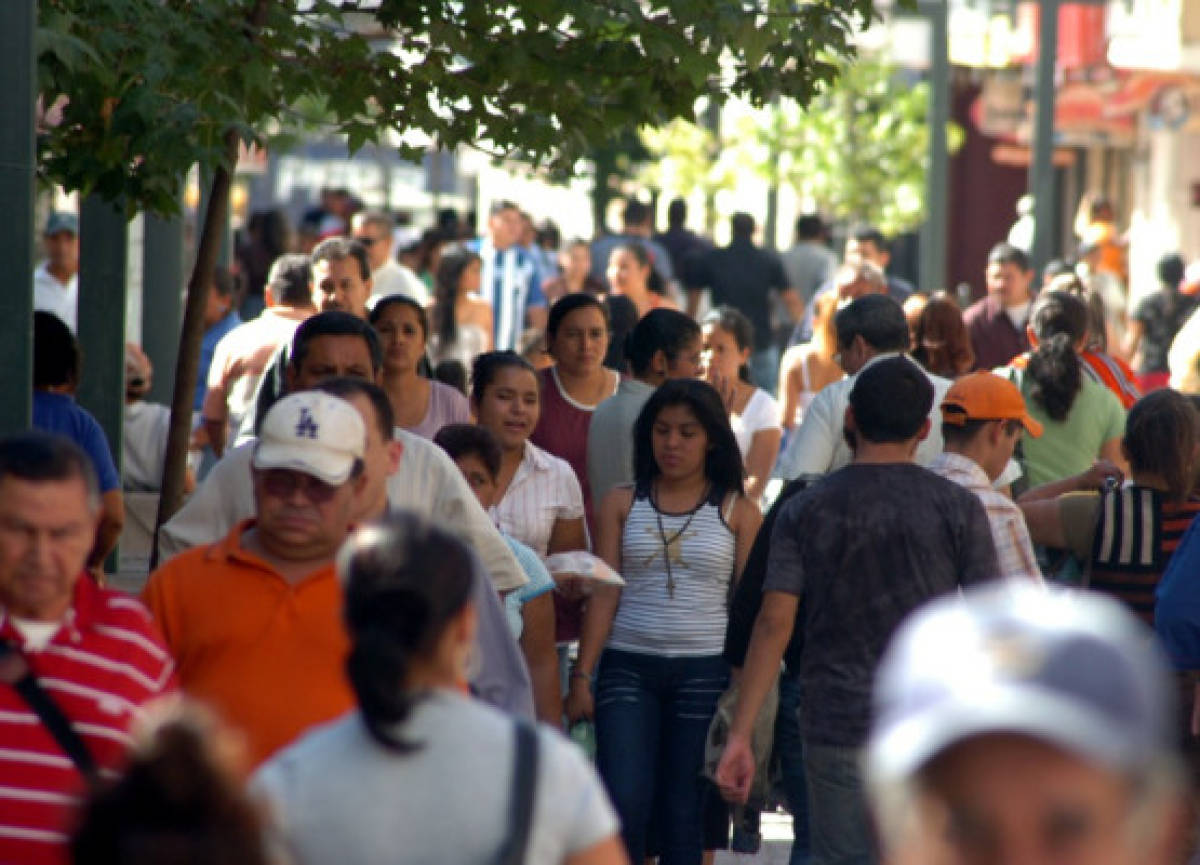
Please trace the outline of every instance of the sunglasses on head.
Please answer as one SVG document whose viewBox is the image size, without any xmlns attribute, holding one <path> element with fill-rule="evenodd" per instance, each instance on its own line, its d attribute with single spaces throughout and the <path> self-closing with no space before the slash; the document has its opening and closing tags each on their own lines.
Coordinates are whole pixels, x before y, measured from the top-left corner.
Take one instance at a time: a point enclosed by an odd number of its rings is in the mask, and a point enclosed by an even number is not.
<svg viewBox="0 0 1200 865">
<path fill-rule="evenodd" d="M 298 488 L 312 504 L 322 504 L 327 502 L 336 494 L 338 487 L 301 472 L 284 469 L 267 469 L 260 473 L 262 486 L 265 492 L 273 497 L 284 499 L 291 497 Z"/>
</svg>

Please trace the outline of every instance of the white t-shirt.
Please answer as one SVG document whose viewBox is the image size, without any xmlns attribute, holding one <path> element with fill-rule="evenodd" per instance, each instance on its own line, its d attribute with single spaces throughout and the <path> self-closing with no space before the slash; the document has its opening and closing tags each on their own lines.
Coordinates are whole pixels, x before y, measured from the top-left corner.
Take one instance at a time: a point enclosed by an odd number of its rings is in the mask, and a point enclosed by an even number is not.
<svg viewBox="0 0 1200 865">
<path fill-rule="evenodd" d="M 512 775 L 515 750 L 513 721 L 507 716 L 472 699 L 441 690 L 419 704 L 404 726 L 404 739 L 420 747 L 408 754 L 393 754 L 371 739 L 357 711 L 315 730 L 271 759 L 254 776 L 250 789 L 266 799 L 272 818 L 271 833 L 297 865 L 395 865 L 398 861 L 414 865 L 492 865 L 508 837 Z M 597 775 L 578 748 L 548 727 L 540 727 L 534 808 L 526 862 L 532 865 L 553 865 L 616 835 L 618 820 Z"/>
<path fill-rule="evenodd" d="M 77 319 L 78 277 L 74 274 L 65 286 L 47 270 L 45 262 L 35 269 L 33 277 L 33 305 L 35 310 L 53 313 L 63 321 L 73 333 L 77 333 Z"/>
<path fill-rule="evenodd" d="M 779 403 L 765 391 L 757 388 L 740 414 L 731 416 L 731 425 L 744 461 L 750 450 L 754 435 L 762 429 L 781 429 Z"/>
<path fill-rule="evenodd" d="M 124 419 L 122 476 L 124 488 L 128 490 L 155 492 L 160 490 L 170 423 L 170 409 L 163 405 L 146 401 L 139 401 L 125 406 Z"/>
</svg>

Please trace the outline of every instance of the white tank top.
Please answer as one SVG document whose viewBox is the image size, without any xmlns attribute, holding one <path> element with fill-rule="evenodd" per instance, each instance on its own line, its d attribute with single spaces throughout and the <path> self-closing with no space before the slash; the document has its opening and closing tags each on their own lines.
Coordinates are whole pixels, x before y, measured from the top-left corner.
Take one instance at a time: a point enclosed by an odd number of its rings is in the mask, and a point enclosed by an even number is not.
<svg viewBox="0 0 1200 865">
<path fill-rule="evenodd" d="M 657 511 L 647 491 L 638 489 L 623 528 L 621 570 L 625 582 L 607 646 L 614 649 L 663 656 L 702 656 L 722 654 L 728 615 L 727 600 L 736 560 L 736 539 L 721 512 L 721 492 L 716 492 L 689 513 L 674 514 Z"/>
</svg>

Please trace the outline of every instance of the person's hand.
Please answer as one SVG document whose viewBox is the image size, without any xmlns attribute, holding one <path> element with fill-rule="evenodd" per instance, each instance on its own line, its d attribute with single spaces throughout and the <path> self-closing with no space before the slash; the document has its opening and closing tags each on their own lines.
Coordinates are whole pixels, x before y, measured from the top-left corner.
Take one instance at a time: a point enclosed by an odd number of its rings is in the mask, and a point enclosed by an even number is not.
<svg viewBox="0 0 1200 865">
<path fill-rule="evenodd" d="M 1079 490 L 1093 491 L 1098 490 L 1110 485 L 1120 485 L 1124 479 L 1124 475 L 1121 469 L 1109 460 L 1100 459 L 1095 461 L 1090 469 L 1077 476 L 1077 485 Z"/>
<path fill-rule="evenodd" d="M 722 374 L 714 365 L 710 364 L 706 372 L 705 378 L 717 391 L 727 412 L 731 412 L 736 393 L 736 381 Z"/>
<path fill-rule="evenodd" d="M 732 803 L 745 803 L 748 799 L 755 772 L 755 761 L 749 740 L 745 735 L 730 733 L 716 770 L 716 780 L 723 798 Z"/>
<path fill-rule="evenodd" d="M 581 676 L 573 675 L 570 680 L 567 698 L 563 707 L 568 720 L 568 727 L 582 720 L 592 720 L 594 716 L 594 700 L 591 689 L 591 683 L 589 679 Z"/>
</svg>

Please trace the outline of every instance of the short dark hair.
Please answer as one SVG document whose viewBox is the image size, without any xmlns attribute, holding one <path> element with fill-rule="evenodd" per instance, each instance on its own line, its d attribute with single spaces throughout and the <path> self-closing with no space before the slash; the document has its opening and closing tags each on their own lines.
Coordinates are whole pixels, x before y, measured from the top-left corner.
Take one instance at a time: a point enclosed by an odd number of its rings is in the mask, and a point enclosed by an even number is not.
<svg viewBox="0 0 1200 865">
<path fill-rule="evenodd" d="M 967 419 L 959 423 L 949 423 L 944 421 L 941 426 L 942 436 L 947 447 L 956 446 L 963 446 L 969 443 L 989 424 L 999 419 Z M 1006 430 L 1010 433 L 1022 426 L 1021 421 L 1009 419 L 1005 423 Z M 955 406 L 950 408 L 943 407 L 943 411 L 962 411 Z"/>
<path fill-rule="evenodd" d="M 899 303 L 887 295 L 873 294 L 858 298 L 836 313 L 835 322 L 839 347 L 844 348 L 849 347 L 856 336 L 861 336 L 867 344 L 879 352 L 906 351 L 909 347 L 911 336 L 903 310 Z"/>
<path fill-rule="evenodd" d="M 853 411 L 858 435 L 873 443 L 896 443 L 910 440 L 919 432 L 933 405 L 934 389 L 927 376 L 916 363 L 904 357 L 893 357 L 879 360 L 866 366 L 856 376 L 848 402 Z"/>
<path fill-rule="evenodd" d="M 1193 487 L 1193 473 L 1200 422 L 1200 416 L 1189 398 L 1172 389 L 1164 388 L 1143 396 L 1129 409 L 1123 441 L 1132 471 L 1155 475 L 1165 481 L 1172 500 L 1184 501 Z"/>
<path fill-rule="evenodd" d="M 685 224 L 687 215 L 687 206 L 686 201 L 682 198 L 675 198 L 669 203 L 667 211 L 667 217 L 668 225 L 673 228 L 681 227 Z"/>
<path fill-rule="evenodd" d="M 81 355 L 77 340 L 67 325 L 55 314 L 43 311 L 35 311 L 33 325 L 34 356 L 33 361 L 33 386 L 40 389 L 78 384 L 80 374 Z"/>
<path fill-rule="evenodd" d="M 463 456 L 477 456 L 494 480 L 499 474 L 502 456 L 500 446 L 493 433 L 485 427 L 471 424 L 460 423 L 444 425 L 433 437 L 433 442 L 444 450 L 455 462 Z"/>
<path fill-rule="evenodd" d="M 756 226 L 753 216 L 747 213 L 741 212 L 734 214 L 731 218 L 731 232 L 733 237 L 739 239 L 748 239 L 753 236 Z"/>
<path fill-rule="evenodd" d="M 1008 242 L 1002 242 L 995 245 L 990 251 L 988 257 L 988 263 L 1011 264 L 1016 266 L 1023 272 L 1028 272 L 1031 268 L 1029 257 L 1023 250 Z"/>
<path fill-rule="evenodd" d="M 1178 253 L 1170 253 L 1161 257 L 1157 263 L 1156 269 L 1158 278 L 1161 283 L 1173 289 L 1177 289 L 1184 278 L 1186 267 L 1184 260 Z"/>
<path fill-rule="evenodd" d="M 371 270 L 366 247 L 358 241 L 347 237 L 330 237 L 318 244 L 311 253 L 311 261 L 313 265 L 322 261 L 339 261 L 352 258 L 357 262 L 361 279 L 365 281 L 371 278 Z"/>
<path fill-rule="evenodd" d="M 374 411 L 377 428 L 385 442 L 393 439 L 395 422 L 393 408 L 390 400 L 382 388 L 372 382 L 353 377 L 338 377 L 318 383 L 314 389 L 345 400 L 355 396 L 362 396 L 370 402 Z"/>
<path fill-rule="evenodd" d="M 576 311 L 586 308 L 594 308 L 601 314 L 604 320 L 606 329 L 611 333 L 611 325 L 608 309 L 600 299 L 587 292 L 578 292 L 571 294 L 567 294 L 554 303 L 549 312 L 545 329 L 548 337 L 553 338 L 566 317 Z"/>
<path fill-rule="evenodd" d="M 274 260 L 270 268 L 265 286 L 270 289 L 273 299 L 277 303 L 289 306 L 308 306 L 312 304 L 312 288 L 313 276 L 309 257 L 299 253 L 285 253 Z"/>
<path fill-rule="evenodd" d="M 519 210 L 518 206 L 513 201 L 502 199 L 492 203 L 489 208 L 489 216 L 495 216 L 507 210 Z"/>
<path fill-rule="evenodd" d="M 877 228 L 873 226 L 865 224 L 861 224 L 853 227 L 849 233 L 849 237 L 860 243 L 869 242 L 878 250 L 882 252 L 889 252 L 889 245 L 883 233 Z"/>
<path fill-rule="evenodd" d="M 635 198 L 630 198 L 626 201 L 623 213 L 623 223 L 628 226 L 645 224 L 651 215 L 650 207 Z"/>
<path fill-rule="evenodd" d="M 376 325 L 386 309 L 390 306 L 398 305 L 406 307 L 413 312 L 417 319 L 422 332 L 423 338 L 427 341 L 430 335 L 428 315 L 424 307 L 416 300 L 408 295 L 398 294 L 393 294 L 377 299 L 368 315 L 368 320 L 372 326 Z"/>
<path fill-rule="evenodd" d="M 332 310 L 316 314 L 302 322 L 293 335 L 290 356 L 290 364 L 294 370 L 299 371 L 306 356 L 311 341 L 319 337 L 328 336 L 359 336 L 365 340 L 370 355 L 373 372 L 378 372 L 382 365 L 382 351 L 377 333 L 369 323 L 348 312 L 337 310 Z"/>
<path fill-rule="evenodd" d="M 655 390 L 638 416 L 634 428 L 634 475 L 639 486 L 648 486 L 661 472 L 653 454 L 652 435 L 653 426 L 662 410 L 670 406 L 684 405 L 693 413 L 706 432 L 708 447 L 705 463 L 705 475 L 713 487 L 714 496 L 721 498 L 731 492 L 744 493 L 744 468 L 740 450 L 731 428 L 728 413 L 718 392 L 709 383 L 694 379 L 674 379 L 666 382 Z"/>
<path fill-rule="evenodd" d="M 799 239 L 808 240 L 818 239 L 823 235 L 825 228 L 823 221 L 819 214 L 813 213 L 801 215 L 796 222 L 796 235 Z"/>
<path fill-rule="evenodd" d="M 494 380 L 501 370 L 509 368 L 521 369 L 529 372 L 540 382 L 535 369 L 524 357 L 511 350 L 499 350 L 484 353 L 478 356 L 473 363 L 471 379 L 471 398 L 477 403 L 482 402 L 486 389 Z"/>
<path fill-rule="evenodd" d="M 31 482 L 64 481 L 77 478 L 83 481 L 91 507 L 98 507 L 100 491 L 96 472 L 90 457 L 74 442 L 60 435 L 35 430 L 0 438 L 0 483 L 8 476 Z"/>
<path fill-rule="evenodd" d="M 648 371 L 651 360 L 658 351 L 662 351 L 668 361 L 672 362 L 686 346 L 700 337 L 701 331 L 699 325 L 689 316 L 679 311 L 665 308 L 653 309 L 640 319 L 626 337 L 624 352 L 634 375 L 641 375 Z"/>
</svg>

